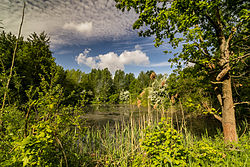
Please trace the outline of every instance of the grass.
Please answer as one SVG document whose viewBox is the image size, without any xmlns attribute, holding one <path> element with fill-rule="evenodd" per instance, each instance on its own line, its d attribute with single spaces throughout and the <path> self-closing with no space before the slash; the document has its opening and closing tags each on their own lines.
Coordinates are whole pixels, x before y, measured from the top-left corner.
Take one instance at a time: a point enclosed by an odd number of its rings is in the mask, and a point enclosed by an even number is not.
<svg viewBox="0 0 250 167">
<path fill-rule="evenodd" d="M 141 119 L 136 121 L 132 120 L 127 123 L 124 122 L 120 123 L 116 123 L 111 127 L 109 123 L 101 129 L 97 129 L 93 127 L 86 130 L 85 136 L 82 137 L 79 143 L 79 153 L 83 156 L 82 166 L 120 166 L 124 167 L 129 166 L 141 166 L 136 162 L 138 159 L 138 155 L 149 156 L 142 148 L 141 145 L 145 137 L 145 128 L 144 124 L 148 124 L 145 119 L 139 118 Z M 218 134 L 214 136 L 210 136 L 206 133 L 201 136 L 196 136 L 184 129 L 184 134 L 180 132 L 182 136 L 182 142 L 187 149 L 188 155 L 187 166 L 225 166 L 229 167 L 240 166 L 245 167 L 249 166 L 249 159 L 250 149 L 248 141 L 250 136 L 249 130 L 245 130 L 243 135 L 239 139 L 239 143 L 233 145 L 225 145 L 223 139 L 222 133 L 218 130 Z M 155 125 L 158 122 L 152 122 L 151 125 Z M 166 163 L 161 166 L 168 166 Z M 146 166 L 151 166 L 148 163 Z"/>
</svg>

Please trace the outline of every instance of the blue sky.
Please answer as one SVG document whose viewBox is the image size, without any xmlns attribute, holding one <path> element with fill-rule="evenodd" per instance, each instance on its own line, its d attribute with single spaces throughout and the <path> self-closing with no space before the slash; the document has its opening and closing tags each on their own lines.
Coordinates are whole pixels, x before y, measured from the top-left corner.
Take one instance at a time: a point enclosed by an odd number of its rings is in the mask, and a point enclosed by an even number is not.
<svg viewBox="0 0 250 167">
<path fill-rule="evenodd" d="M 25 19 L 22 34 L 26 37 L 33 32 L 39 33 L 44 31 L 50 36 L 51 42 L 51 48 L 53 55 L 56 59 L 56 63 L 62 66 L 66 69 L 79 69 L 85 72 L 90 72 L 91 68 L 108 68 L 113 74 L 116 69 L 124 70 L 126 73 L 131 72 L 137 74 L 141 71 L 153 70 L 157 73 L 170 73 L 172 70 L 168 61 L 172 54 L 165 55 L 163 50 L 173 50 L 167 43 L 157 48 L 154 47 L 153 38 L 149 38 L 138 37 L 137 31 L 132 29 L 132 25 L 138 16 L 135 12 L 122 12 L 116 9 L 114 0 L 27 0 L 27 6 L 25 14 Z M 22 10 L 22 0 L 1 0 L 0 7 L 1 14 L 0 19 L 3 23 L 5 30 L 16 34 L 20 21 Z"/>
</svg>

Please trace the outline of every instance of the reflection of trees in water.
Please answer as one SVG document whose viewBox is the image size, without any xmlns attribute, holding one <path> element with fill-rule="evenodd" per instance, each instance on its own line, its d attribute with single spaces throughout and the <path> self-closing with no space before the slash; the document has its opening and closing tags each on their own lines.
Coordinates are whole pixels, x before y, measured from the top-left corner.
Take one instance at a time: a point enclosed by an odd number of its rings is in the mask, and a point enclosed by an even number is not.
<svg viewBox="0 0 250 167">
<path fill-rule="evenodd" d="M 86 119 L 88 125 L 92 127 L 103 128 L 108 122 L 111 128 L 116 123 L 122 124 L 123 123 L 127 124 L 131 122 L 131 118 L 136 125 L 140 124 L 140 121 L 144 119 L 147 125 L 148 116 L 148 112 L 146 107 L 141 107 L 139 111 L 138 106 L 126 104 L 95 104 L 89 105 L 84 107 L 84 111 L 87 113 L 81 117 Z M 199 116 L 190 114 L 185 116 L 187 129 L 194 134 L 199 135 L 207 132 L 210 136 L 217 132 L 217 128 L 221 129 L 221 124 L 213 117 L 209 116 Z M 173 116 L 173 123 L 176 127 L 181 124 L 181 120 L 182 114 L 176 111 Z M 153 110 L 151 119 L 156 122 L 161 120 L 161 114 L 159 114 L 157 110 Z"/>
</svg>

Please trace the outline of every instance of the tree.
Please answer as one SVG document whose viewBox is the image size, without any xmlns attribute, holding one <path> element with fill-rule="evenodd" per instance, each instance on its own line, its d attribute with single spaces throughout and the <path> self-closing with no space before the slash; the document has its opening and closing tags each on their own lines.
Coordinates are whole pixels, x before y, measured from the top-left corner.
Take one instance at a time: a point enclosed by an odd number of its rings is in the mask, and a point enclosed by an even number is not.
<svg viewBox="0 0 250 167">
<path fill-rule="evenodd" d="M 125 85 L 125 75 L 124 71 L 120 70 L 118 70 L 115 72 L 114 81 L 114 86 L 118 94 L 119 93 L 120 93 L 121 90 L 124 89 Z"/>
<path fill-rule="evenodd" d="M 49 39 L 45 33 L 38 34 L 34 33 L 28 37 L 26 42 L 23 37 L 18 38 L 14 35 L 10 33 L 6 34 L 4 31 L 0 35 L 0 68 L 1 66 L 0 72 L 2 76 L 7 74 L 9 75 L 13 73 L 8 87 L 10 90 L 8 97 L 8 101 L 15 101 L 21 104 L 26 102 L 27 98 L 26 91 L 32 86 L 38 87 L 40 85 L 42 78 L 46 79 L 48 82 L 50 79 L 52 70 L 55 70 L 56 66 L 52 53 L 49 49 Z M 11 70 L 13 56 L 15 51 L 15 67 L 13 64 L 12 73 Z M 4 86 L 7 81 L 5 81 L 0 84 L 0 86 Z M 18 40 L 18 46 L 15 50 L 15 45 Z"/>
<path fill-rule="evenodd" d="M 231 79 L 231 69 L 239 62 L 244 59 L 249 58 L 249 9 L 249 1 L 239 0 L 200 0 L 198 1 L 186 0 L 115 0 L 119 9 L 124 10 L 129 10 L 133 8 L 139 16 L 132 28 L 141 29 L 138 34 L 145 37 L 155 35 L 155 46 L 162 45 L 168 38 L 170 43 L 175 49 L 182 43 L 182 51 L 175 55 L 174 62 L 182 60 L 186 63 L 193 63 L 201 68 L 198 70 L 204 70 L 212 78 L 211 82 L 214 81 L 218 99 L 221 105 L 222 111 L 222 117 L 216 116 L 222 123 L 225 142 L 239 141 L 236 130 L 235 112 L 232 92 Z"/>
<path fill-rule="evenodd" d="M 124 90 L 129 90 L 130 85 L 135 79 L 135 77 L 133 73 L 129 73 L 125 75 L 125 83 Z"/>
<path fill-rule="evenodd" d="M 141 71 L 138 76 L 138 78 L 137 78 L 140 83 L 141 87 L 141 89 L 145 88 L 149 86 L 151 81 L 150 78 L 150 76 L 153 71 L 147 71 L 146 73 L 142 71 Z"/>
</svg>

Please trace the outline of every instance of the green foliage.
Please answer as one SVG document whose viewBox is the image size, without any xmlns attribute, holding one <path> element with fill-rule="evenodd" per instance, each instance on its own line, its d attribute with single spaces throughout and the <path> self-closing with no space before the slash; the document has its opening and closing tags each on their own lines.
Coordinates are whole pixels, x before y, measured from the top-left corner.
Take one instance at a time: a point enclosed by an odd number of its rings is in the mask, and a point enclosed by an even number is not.
<svg viewBox="0 0 250 167">
<path fill-rule="evenodd" d="M 189 146 L 189 153 L 190 163 L 194 166 L 208 166 L 211 164 L 216 164 L 216 166 L 222 166 L 223 162 L 224 162 L 223 155 L 223 147 L 219 147 L 216 145 L 210 140 L 209 141 L 209 137 L 205 138 L 203 136 L 202 140 L 196 142 L 192 145 Z"/>
<path fill-rule="evenodd" d="M 212 137 L 206 136 L 208 135 L 203 135 L 202 138 L 198 138 L 195 136 L 188 133 L 184 136 L 179 132 L 174 129 L 167 121 L 163 121 L 156 124 L 152 125 L 146 128 L 143 136 L 141 136 L 141 151 L 138 152 L 134 158 L 132 164 L 134 166 L 213 166 L 217 167 L 224 166 L 246 166 L 249 162 L 249 132 L 241 137 L 238 144 L 230 145 L 224 145 L 223 138 L 221 133 Z"/>
<path fill-rule="evenodd" d="M 14 147 L 15 147 L 13 151 L 12 158 L 10 159 L 8 164 L 11 166 L 14 166 L 22 164 L 22 166 L 53 166 L 53 164 L 59 164 L 59 159 L 58 158 L 61 154 L 56 146 L 55 140 L 53 136 L 53 131 L 54 131 L 50 125 L 46 121 L 32 127 L 35 132 L 35 134 L 27 137 L 20 141 L 16 141 L 13 143 Z M 57 155 L 55 156 L 50 156 L 52 155 Z"/>
<path fill-rule="evenodd" d="M 151 126 L 146 129 L 145 134 L 144 140 L 142 140 L 142 142 L 141 146 L 144 153 L 143 155 L 139 155 L 136 160 L 135 166 L 186 166 L 187 164 L 187 150 L 184 143 L 183 144 L 183 139 L 182 135 L 177 132 L 174 128 L 171 128 L 171 126 L 167 121 L 163 121 L 161 122 L 160 122 L 156 125 Z"/>
<path fill-rule="evenodd" d="M 114 104 L 118 104 L 120 100 L 119 98 L 119 94 L 112 94 L 109 98 L 109 103 Z"/>
</svg>

